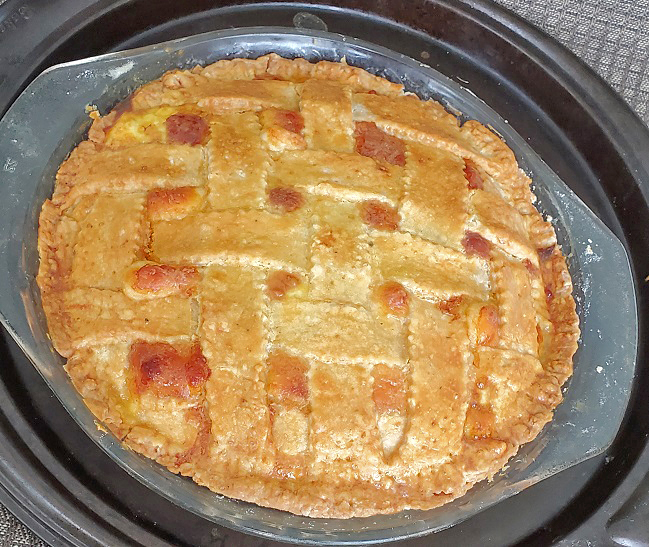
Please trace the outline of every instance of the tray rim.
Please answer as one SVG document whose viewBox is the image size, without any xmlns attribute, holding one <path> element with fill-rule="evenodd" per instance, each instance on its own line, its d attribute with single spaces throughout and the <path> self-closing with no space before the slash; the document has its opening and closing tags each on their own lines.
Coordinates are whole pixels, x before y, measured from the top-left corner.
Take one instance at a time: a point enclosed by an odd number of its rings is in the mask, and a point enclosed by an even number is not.
<svg viewBox="0 0 649 547">
<path fill-rule="evenodd" d="M 278 36 L 296 37 L 299 41 L 311 40 L 315 42 L 320 39 L 335 43 L 348 44 L 351 48 L 387 57 L 404 64 L 404 74 L 408 74 L 407 67 L 422 64 L 404 55 L 366 41 L 334 33 L 279 27 L 245 27 L 213 31 L 202 34 L 194 35 L 141 48 L 92 57 L 53 66 L 37 77 L 27 88 L 18 100 L 29 101 L 29 96 L 34 96 L 38 82 L 48 82 L 58 72 L 63 72 L 66 77 L 76 79 L 93 73 L 92 65 L 98 61 L 108 63 L 112 67 L 116 62 L 127 61 L 124 65 L 108 69 L 108 73 L 114 70 L 128 72 L 134 65 L 133 61 L 139 56 L 162 51 L 179 52 L 181 64 L 189 66 L 195 62 L 191 53 L 187 63 L 182 47 L 210 43 L 246 36 L 253 44 L 255 36 L 264 36 L 260 42 L 264 44 L 261 49 L 265 51 L 267 43 L 276 41 Z M 85 407 L 81 411 L 81 415 L 71 407 L 81 407 L 75 396 L 72 401 L 66 393 L 67 389 L 55 388 L 40 365 L 35 365 L 59 400 L 86 433 L 115 461 L 131 475 L 147 485 L 151 489 L 187 510 L 194 512 L 203 518 L 256 535 L 277 539 L 277 524 L 269 524 L 257 519 L 244 520 L 239 516 L 227 516 L 220 512 L 212 514 L 198 512 L 199 506 L 186 500 L 182 492 L 178 492 L 170 485 L 171 490 L 165 488 L 156 477 L 157 469 L 150 472 L 139 467 L 139 462 L 134 461 L 129 464 L 119 455 L 124 451 L 116 447 L 120 444 L 97 432 L 83 415 L 89 413 Z M 375 530 L 353 531 L 353 524 L 350 523 L 350 530 L 346 524 L 340 526 L 343 530 L 332 532 L 318 531 L 319 537 L 312 536 L 317 531 L 304 529 L 305 523 L 301 522 L 302 530 L 285 523 L 280 526 L 292 529 L 290 538 L 291 542 L 306 544 L 325 544 L 332 542 L 350 544 L 360 544 L 399 540 L 417 537 L 452 526 L 490 506 L 495 502 L 492 494 L 492 498 L 475 503 L 476 511 L 471 514 L 464 512 L 464 504 L 460 499 L 458 516 L 454 516 L 435 525 L 429 523 L 426 527 L 400 524 L 392 530 L 399 530 L 398 535 L 384 536 L 384 530 L 390 530 L 390 525 L 386 523 L 387 527 Z M 571 195 L 579 210 L 589 217 L 590 226 L 599 226 L 600 230 L 611 233 L 613 245 L 622 252 L 621 260 L 630 270 L 629 261 L 622 244 L 563 182 L 557 190 L 559 196 L 563 192 Z M 564 462 L 554 468 L 552 473 L 546 471 L 530 479 L 519 480 L 518 485 L 531 485 L 548 476 L 603 452 L 613 441 L 613 433 L 604 444 L 598 444 L 595 448 L 571 458 L 569 464 Z M 517 134 L 509 129 L 503 121 L 495 120 L 494 124 L 498 122 L 500 131 L 509 131 L 509 139 L 521 141 L 522 144 L 515 143 L 517 148 L 523 146 L 522 154 L 526 148 L 529 155 L 523 158 L 532 163 L 537 160 L 542 169 L 548 170 L 548 178 L 552 178 L 553 173 L 547 166 Z M 455 88 L 462 88 L 457 83 L 443 75 L 434 76 L 435 70 L 425 66 L 417 68 L 425 73 L 430 73 L 431 80 L 440 80 L 435 87 L 448 90 L 450 95 Z M 541 439 L 535 440 L 520 449 L 518 455 L 522 455 L 542 443 Z M 519 491 L 519 487 L 507 486 L 502 492 L 501 498 L 506 498 Z M 491 109 L 481 100 L 471 99 L 478 105 L 484 106 L 488 114 Z M 635 298 L 631 298 L 632 314 L 635 317 Z M 3 313 L 0 318 L 5 326 L 10 326 Z M 619 419 L 615 421 L 618 427 L 626 411 L 626 406 Z M 458 102 L 468 90 L 462 90 L 459 96 L 455 95 Z M 405 518 L 416 520 L 416 514 L 409 513 Z M 513 468 L 517 458 L 513 458 L 507 466 Z M 382 519 L 397 518 L 396 515 L 376 517 Z M 636 339 L 629 341 L 632 347 L 636 347 Z M 574 410 L 570 422 L 577 422 L 579 418 L 574 418 Z M 22 345 L 20 338 L 15 338 L 16 342 Z M 263 513 L 267 513 L 267 509 L 259 509 Z M 547 194 L 545 190 L 539 191 L 540 194 Z M 26 351 L 27 355 L 32 358 L 31 352 Z M 566 409 L 567 400 L 561 408 Z M 634 330 L 637 339 L 637 325 Z M 296 520 L 293 516 L 288 516 L 291 520 Z M 631 293 L 636 294 L 633 286 Z M 536 187 L 545 187 L 544 183 Z M 632 368 L 636 368 L 634 359 Z M 40 361 L 35 356 L 32 360 Z M 472 501 L 471 496 L 465 501 Z M 483 487 L 483 484 L 473 496 Z M 99 66 L 100 71 L 105 67 Z M 459 103 L 452 105 L 459 107 Z M 569 238 L 565 243 L 573 240 Z M 487 488 L 491 493 L 491 486 Z M 546 430 L 546 439 L 549 434 Z M 127 450 L 126 457 L 130 456 Z M 582 264 L 589 263 L 584 260 Z M 515 144 L 510 142 L 511 147 Z M 552 199 L 552 194 L 548 193 Z"/>
</svg>

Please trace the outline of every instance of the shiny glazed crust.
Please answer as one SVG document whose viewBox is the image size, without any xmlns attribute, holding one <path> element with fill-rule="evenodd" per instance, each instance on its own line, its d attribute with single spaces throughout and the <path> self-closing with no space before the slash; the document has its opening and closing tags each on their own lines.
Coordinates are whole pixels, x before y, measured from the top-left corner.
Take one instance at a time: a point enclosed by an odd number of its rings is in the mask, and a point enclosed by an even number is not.
<svg viewBox="0 0 649 547">
<path fill-rule="evenodd" d="M 536 437 L 561 399 L 561 387 L 570 375 L 579 332 L 571 281 L 553 229 L 535 209 L 529 183 L 505 142 L 474 120 L 462 125 L 439 104 L 404 93 L 401 86 L 340 63 L 287 60 L 272 54 L 253 60 L 235 59 L 185 71 L 173 71 L 139 89 L 125 106 L 95 120 L 87 137 L 60 167 L 53 195 L 42 207 L 39 232 L 40 268 L 38 278 L 53 345 L 67 359 L 66 370 L 93 414 L 129 447 L 221 494 L 306 516 L 344 518 L 435 507 L 463 495 L 474 483 L 493 476 L 522 445 Z"/>
</svg>

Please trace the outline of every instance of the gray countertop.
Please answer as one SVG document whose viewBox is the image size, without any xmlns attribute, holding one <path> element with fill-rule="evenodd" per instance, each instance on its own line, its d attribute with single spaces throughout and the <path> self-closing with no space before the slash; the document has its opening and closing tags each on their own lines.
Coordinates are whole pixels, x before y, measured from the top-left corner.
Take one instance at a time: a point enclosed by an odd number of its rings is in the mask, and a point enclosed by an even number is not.
<svg viewBox="0 0 649 547">
<path fill-rule="evenodd" d="M 605 79 L 628 103 L 645 122 L 649 125 L 649 0 L 495 0 L 500 4 L 517 13 L 555 38 L 578 56 Z M 0 547 L 44 546 L 43 542 L 35 536 L 0 504 Z"/>
<path fill-rule="evenodd" d="M 649 125 L 649 0 L 495 0 L 500 4 L 513 11 L 555 38 L 584 61 L 610 84 L 627 102 L 645 123 Z"/>
</svg>

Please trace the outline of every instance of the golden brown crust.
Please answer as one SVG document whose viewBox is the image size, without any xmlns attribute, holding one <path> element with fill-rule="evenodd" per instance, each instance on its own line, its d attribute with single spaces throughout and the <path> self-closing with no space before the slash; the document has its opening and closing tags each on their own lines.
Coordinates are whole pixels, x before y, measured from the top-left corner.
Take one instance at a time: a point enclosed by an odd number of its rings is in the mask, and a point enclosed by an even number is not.
<svg viewBox="0 0 649 547">
<path fill-rule="evenodd" d="M 513 153 L 494 132 L 472 120 L 461 125 L 441 105 L 405 94 L 401 86 L 342 63 L 289 60 L 270 54 L 255 60 L 237 59 L 169 73 L 137 90 L 126 104 L 93 122 L 89 135 L 60 167 L 53 196 L 42 206 L 39 229 L 39 285 L 54 347 L 69 360 L 65 368 L 93 414 L 127 446 L 219 493 L 306 516 L 344 518 L 435 507 L 463 495 L 474 483 L 493 476 L 522 445 L 536 437 L 561 399 L 561 387 L 570 375 L 579 332 L 570 276 L 552 227 L 534 208 L 529 178 L 519 170 Z M 269 290 L 270 280 L 291 280 L 279 290 Z"/>
</svg>

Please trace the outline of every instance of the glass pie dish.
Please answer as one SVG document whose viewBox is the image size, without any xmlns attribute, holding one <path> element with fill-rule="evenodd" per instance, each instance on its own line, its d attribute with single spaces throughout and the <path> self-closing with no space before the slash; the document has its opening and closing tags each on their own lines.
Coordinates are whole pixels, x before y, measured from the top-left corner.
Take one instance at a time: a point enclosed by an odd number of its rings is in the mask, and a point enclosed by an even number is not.
<svg viewBox="0 0 649 547">
<path fill-rule="evenodd" d="M 82 60 L 50 68 L 33 81 L 0 121 L 0 151 L 4 160 L 0 190 L 2 200 L 0 260 L 1 320 L 66 408 L 86 432 L 116 462 L 143 483 L 180 506 L 216 523 L 263 536 L 306 543 L 369 543 L 413 537 L 448 527 L 547 477 L 604 451 L 612 443 L 625 411 L 634 374 L 637 327 L 632 277 L 624 247 L 509 126 L 474 94 L 429 67 L 385 49 L 355 39 L 314 31 L 263 28 L 213 32 L 140 49 Z M 553 420 L 532 443 L 527 444 L 491 482 L 478 484 L 465 496 L 438 509 L 347 520 L 311 519 L 219 496 L 125 448 L 112 435 L 99 428 L 62 368 L 62 360 L 51 347 L 34 277 L 39 263 L 36 247 L 37 217 L 43 202 L 51 193 L 56 169 L 89 128 L 88 109 L 96 107 L 104 114 L 139 86 L 162 75 L 167 70 L 238 57 L 254 58 L 269 52 L 312 60 L 342 60 L 399 83 L 422 98 L 435 98 L 462 119 L 475 119 L 497 131 L 514 151 L 522 168 L 534 179 L 539 209 L 552 220 L 572 275 L 582 332 L 580 347 L 574 361 L 575 371 Z M 615 309 L 615 321 L 604 320 Z"/>
</svg>

